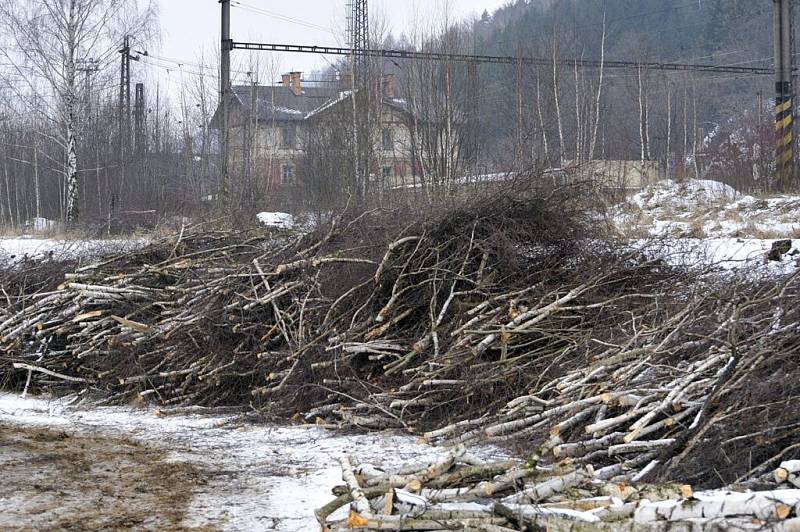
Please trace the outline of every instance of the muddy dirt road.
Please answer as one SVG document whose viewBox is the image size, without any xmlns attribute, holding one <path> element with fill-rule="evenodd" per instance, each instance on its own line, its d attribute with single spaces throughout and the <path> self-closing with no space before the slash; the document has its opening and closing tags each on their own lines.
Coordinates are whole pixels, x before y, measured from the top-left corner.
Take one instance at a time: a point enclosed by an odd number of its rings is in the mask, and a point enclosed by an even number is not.
<svg viewBox="0 0 800 532">
<path fill-rule="evenodd" d="M 70 530 L 143 528 L 180 530 L 195 490 L 206 482 L 200 469 L 192 464 L 168 463 L 166 452 L 129 439 L 81 434 L 72 428 L 56 429 L 23 426 L 0 423 L 0 499 L 3 509 L 0 513 L 0 529 L 22 528 L 31 530 L 64 529 Z"/>
<path fill-rule="evenodd" d="M 331 500 L 330 488 L 342 482 L 338 458 L 347 452 L 375 465 L 431 461 L 446 454 L 445 450 L 416 444 L 414 437 L 394 434 L 339 435 L 316 427 L 254 425 L 240 422 L 236 417 L 182 416 L 158 417 L 152 409 L 108 408 L 89 409 L 77 408 L 68 401 L 50 401 L 0 394 L 0 530 L 218 530 L 314 532 L 319 529 L 312 512 Z M 486 450 L 485 457 L 500 456 L 495 450 Z"/>
</svg>

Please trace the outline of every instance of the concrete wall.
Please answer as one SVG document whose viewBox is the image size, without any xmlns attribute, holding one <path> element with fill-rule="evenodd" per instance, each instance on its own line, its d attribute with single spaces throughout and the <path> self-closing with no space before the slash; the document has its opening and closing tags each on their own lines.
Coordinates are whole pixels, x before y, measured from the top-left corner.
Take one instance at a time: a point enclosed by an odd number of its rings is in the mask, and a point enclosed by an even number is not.
<svg viewBox="0 0 800 532">
<path fill-rule="evenodd" d="M 598 185 L 611 188 L 632 189 L 639 189 L 657 182 L 663 177 L 659 164 L 654 161 L 624 160 L 603 160 L 581 161 L 563 160 L 562 169 L 570 179 L 581 180 L 592 180 Z"/>
</svg>

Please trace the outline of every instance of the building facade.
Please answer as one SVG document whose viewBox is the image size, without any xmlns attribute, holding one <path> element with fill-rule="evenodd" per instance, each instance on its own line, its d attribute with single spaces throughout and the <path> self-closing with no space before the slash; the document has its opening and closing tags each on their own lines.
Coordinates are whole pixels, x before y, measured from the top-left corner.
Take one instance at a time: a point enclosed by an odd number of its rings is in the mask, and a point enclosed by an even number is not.
<svg viewBox="0 0 800 532">
<path fill-rule="evenodd" d="M 348 135 L 352 135 L 353 91 L 349 89 L 347 80 L 325 84 L 304 84 L 301 72 L 290 72 L 282 76 L 281 83 L 273 86 L 234 86 L 232 92 L 230 130 L 230 166 L 232 175 L 244 176 L 257 187 L 261 186 L 273 191 L 301 189 L 307 180 L 303 167 L 308 140 L 324 126 L 340 128 L 343 143 Z M 405 108 L 405 101 L 396 97 L 394 76 L 383 77 L 378 92 L 381 98 L 377 120 L 373 117 L 370 137 L 373 147 L 373 162 L 369 172 L 371 180 L 387 180 L 391 183 L 401 183 L 412 179 L 415 174 L 410 117 Z M 212 127 L 218 127 L 220 109 L 212 120 Z"/>
</svg>

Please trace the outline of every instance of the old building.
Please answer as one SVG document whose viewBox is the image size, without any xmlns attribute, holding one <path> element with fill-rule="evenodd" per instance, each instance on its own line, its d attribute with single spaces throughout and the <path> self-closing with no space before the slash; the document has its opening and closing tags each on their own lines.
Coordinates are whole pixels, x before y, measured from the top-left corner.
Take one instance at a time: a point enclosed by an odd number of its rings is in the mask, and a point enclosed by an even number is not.
<svg viewBox="0 0 800 532">
<path fill-rule="evenodd" d="M 230 166 L 232 175 L 245 177 L 257 187 L 266 187 L 273 191 L 292 188 L 302 188 L 305 180 L 303 165 L 307 140 L 318 132 L 323 123 L 340 128 L 343 142 L 352 130 L 352 93 L 346 79 L 338 83 L 303 83 L 301 72 L 290 72 L 282 76 L 281 83 L 273 86 L 234 86 L 231 109 L 230 130 Z M 402 182 L 414 175 L 409 115 L 405 109 L 404 101 L 396 96 L 394 75 L 386 75 L 374 92 L 381 95 L 379 119 L 370 121 L 373 152 L 370 179 L 381 179 Z M 218 127 L 220 109 L 212 120 L 212 127 Z"/>
</svg>

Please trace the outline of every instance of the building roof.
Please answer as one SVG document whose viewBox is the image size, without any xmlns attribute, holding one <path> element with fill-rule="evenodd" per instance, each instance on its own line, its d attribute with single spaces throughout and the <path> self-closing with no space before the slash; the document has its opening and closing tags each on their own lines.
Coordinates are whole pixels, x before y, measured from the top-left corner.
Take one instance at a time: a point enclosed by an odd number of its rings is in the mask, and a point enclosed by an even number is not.
<svg viewBox="0 0 800 532">
<path fill-rule="evenodd" d="M 348 100 L 352 91 L 346 91 L 340 92 L 332 87 L 308 86 L 303 86 L 300 95 L 296 94 L 291 87 L 281 85 L 271 86 L 246 85 L 232 87 L 232 97 L 234 104 L 240 106 L 245 116 L 249 116 L 252 101 L 255 96 L 256 116 L 258 121 L 264 123 L 273 121 L 284 122 L 300 122 L 311 118 L 343 103 Z M 408 112 L 406 100 L 398 98 L 385 98 L 383 103 L 400 111 Z M 218 114 L 221 110 L 217 109 L 211 121 L 211 127 L 218 127 Z"/>
<path fill-rule="evenodd" d="M 249 114 L 254 95 L 256 100 L 257 117 L 258 121 L 303 121 L 307 114 L 326 103 L 332 95 L 331 89 L 326 87 L 303 87 L 299 95 L 295 94 L 292 88 L 283 86 L 236 86 L 232 88 L 235 101 Z"/>
<path fill-rule="evenodd" d="M 328 100 L 322 105 L 307 114 L 305 118 L 309 119 L 324 113 L 330 109 L 342 104 L 346 101 L 349 101 L 353 92 L 350 89 L 345 91 L 339 92 L 338 96 L 334 96 Z M 408 103 L 405 99 L 393 97 L 387 97 L 385 95 L 382 99 L 383 104 L 396 110 L 405 113 L 411 113 L 408 107 Z"/>
</svg>

